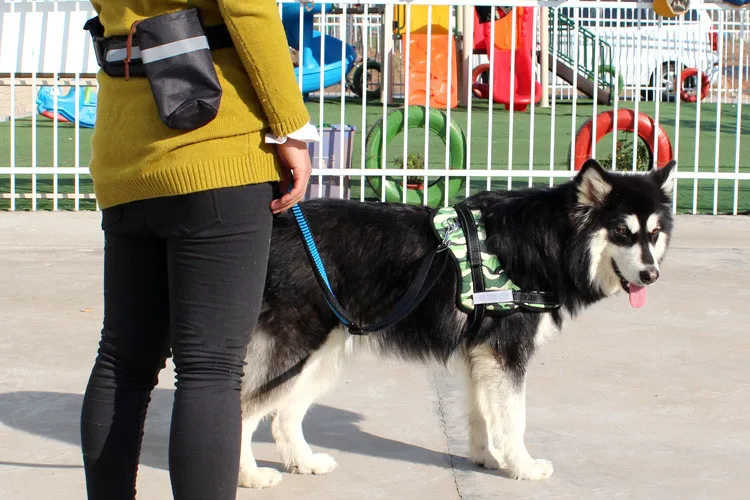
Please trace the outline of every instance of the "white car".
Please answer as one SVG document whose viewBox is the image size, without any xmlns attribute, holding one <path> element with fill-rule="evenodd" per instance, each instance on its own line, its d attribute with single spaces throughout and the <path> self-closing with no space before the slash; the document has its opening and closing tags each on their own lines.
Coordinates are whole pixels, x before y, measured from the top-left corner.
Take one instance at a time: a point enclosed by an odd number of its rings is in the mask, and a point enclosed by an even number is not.
<svg viewBox="0 0 750 500">
<path fill-rule="evenodd" d="M 684 68 L 697 68 L 706 74 L 712 86 L 717 82 L 719 74 L 718 34 L 707 11 L 692 10 L 676 18 L 660 18 L 649 8 L 628 7 L 620 8 L 586 8 L 579 9 L 577 20 L 582 28 L 591 32 L 612 47 L 612 64 L 622 76 L 625 86 L 632 89 L 639 88 L 644 99 L 653 100 L 656 91 L 661 90 L 662 99 L 671 101 L 676 98 L 675 82 Z M 572 8 L 562 7 L 559 13 L 572 19 L 574 15 Z M 696 88 L 696 78 L 685 81 L 685 88 Z"/>
</svg>

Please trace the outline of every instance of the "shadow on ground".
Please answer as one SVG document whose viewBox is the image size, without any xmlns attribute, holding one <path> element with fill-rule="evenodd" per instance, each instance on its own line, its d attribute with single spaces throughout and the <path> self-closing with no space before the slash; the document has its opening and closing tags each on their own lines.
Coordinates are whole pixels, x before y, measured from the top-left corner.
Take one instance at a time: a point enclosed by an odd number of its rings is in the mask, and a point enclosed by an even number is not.
<svg viewBox="0 0 750 500">
<path fill-rule="evenodd" d="M 477 468 L 464 457 L 453 457 L 449 454 L 373 435 L 359 429 L 357 423 L 362 419 L 360 414 L 324 405 L 314 405 L 309 411 L 304 423 L 306 439 L 314 447 L 320 447 L 369 456 L 468 471 L 485 470 Z M 32 434 L 80 447 L 79 419 L 83 395 L 66 393 L 33 391 L 19 391 L 0 394 L 0 424 Z M 167 455 L 170 417 L 173 398 L 173 390 L 156 388 L 152 394 L 152 400 L 149 408 L 141 457 L 141 465 L 168 470 Z M 257 443 L 273 443 L 268 421 L 263 423 L 255 433 L 253 441 Z M 81 466 L 24 463 L 0 461 L 0 465 L 64 468 Z M 259 465 L 279 469 L 283 467 L 281 463 L 271 463 L 258 460 Z"/>
</svg>

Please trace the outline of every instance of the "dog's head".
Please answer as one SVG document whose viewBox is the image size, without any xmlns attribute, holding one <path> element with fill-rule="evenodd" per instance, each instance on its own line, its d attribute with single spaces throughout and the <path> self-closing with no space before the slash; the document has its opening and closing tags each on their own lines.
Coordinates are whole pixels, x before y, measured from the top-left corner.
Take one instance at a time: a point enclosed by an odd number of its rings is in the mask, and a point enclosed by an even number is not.
<svg viewBox="0 0 750 500">
<path fill-rule="evenodd" d="M 674 160 L 663 168 L 644 173 L 618 173 L 606 171 L 593 159 L 586 162 L 576 177 L 577 196 L 576 219 L 585 226 L 590 235 L 589 244 L 590 263 L 589 278 L 593 286 L 597 287 L 607 296 L 622 290 L 628 293 L 632 307 L 642 307 L 645 303 L 647 287 L 659 279 L 660 267 L 672 235 L 673 221 L 671 203 L 674 181 Z"/>
</svg>

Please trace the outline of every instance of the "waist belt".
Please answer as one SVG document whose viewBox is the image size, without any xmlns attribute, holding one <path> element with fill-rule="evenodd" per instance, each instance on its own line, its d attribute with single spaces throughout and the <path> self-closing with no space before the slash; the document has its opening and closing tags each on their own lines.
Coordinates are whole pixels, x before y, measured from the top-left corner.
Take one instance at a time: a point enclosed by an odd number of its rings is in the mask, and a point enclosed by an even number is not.
<svg viewBox="0 0 750 500">
<path fill-rule="evenodd" d="M 234 47 L 229 31 L 224 24 L 203 27 L 205 36 L 199 36 L 143 50 L 138 45 L 137 35 L 133 36 L 124 35 L 120 36 L 104 37 L 104 28 L 97 16 L 87 21 L 84 27 L 92 36 L 93 46 L 98 64 L 107 75 L 115 77 L 124 77 L 128 76 L 145 77 L 146 73 L 144 62 L 144 58 L 148 61 L 172 57 L 198 50 L 207 48 L 213 50 Z M 130 41 L 130 57 L 128 60 L 128 45 Z"/>
</svg>

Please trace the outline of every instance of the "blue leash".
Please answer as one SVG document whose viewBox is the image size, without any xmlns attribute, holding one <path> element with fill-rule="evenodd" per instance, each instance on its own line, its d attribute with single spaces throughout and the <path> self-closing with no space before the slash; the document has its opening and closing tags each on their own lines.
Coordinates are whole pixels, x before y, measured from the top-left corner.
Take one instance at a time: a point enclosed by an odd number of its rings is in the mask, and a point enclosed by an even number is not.
<svg viewBox="0 0 750 500">
<path fill-rule="evenodd" d="M 401 320 L 417 306 L 431 289 L 440 276 L 448 259 L 446 250 L 447 246 L 445 241 L 429 252 L 423 257 L 415 278 L 409 288 L 390 312 L 382 319 L 374 324 L 364 327 L 359 325 L 350 319 L 336 298 L 331 287 L 326 271 L 308 224 L 300 207 L 298 203 L 291 208 L 302 235 L 308 255 L 314 265 L 314 269 L 320 283 L 328 305 L 343 325 L 347 327 L 349 333 L 362 335 L 371 332 L 381 330 Z M 438 255 L 442 257 L 439 261 L 439 265 L 433 268 L 432 263 Z"/>
<path fill-rule="evenodd" d="M 309 255 L 314 264 L 318 274 L 327 288 L 326 299 L 330 307 L 342 323 L 348 327 L 353 326 L 352 322 L 343 316 L 329 299 L 328 294 L 337 302 L 329 281 L 326 271 L 309 227 L 299 204 L 295 204 L 292 208 L 293 213 L 296 219 L 301 232 Z"/>
</svg>

